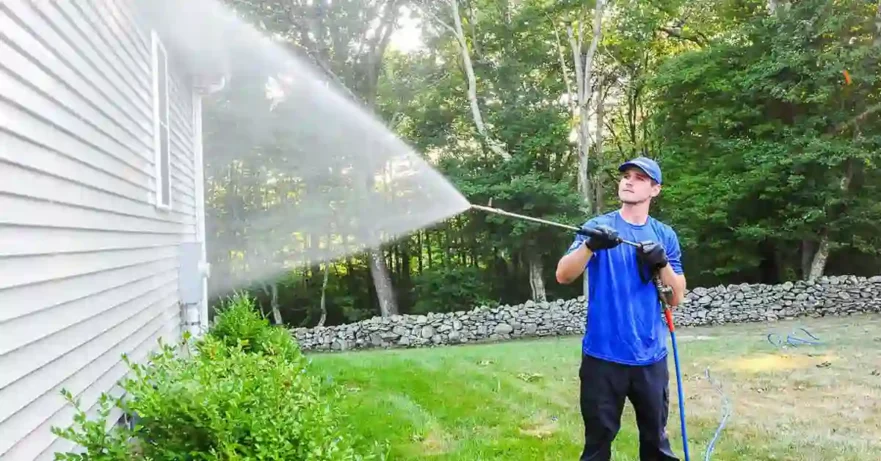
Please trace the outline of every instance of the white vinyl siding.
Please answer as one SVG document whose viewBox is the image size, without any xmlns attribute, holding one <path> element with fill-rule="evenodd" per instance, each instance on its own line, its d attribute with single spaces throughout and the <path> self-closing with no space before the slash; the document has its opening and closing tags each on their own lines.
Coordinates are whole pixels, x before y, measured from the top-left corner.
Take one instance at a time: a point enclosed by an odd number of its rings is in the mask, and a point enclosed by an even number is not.
<svg viewBox="0 0 881 461">
<path fill-rule="evenodd" d="M 53 2 L 4 0 L 0 4 L 0 280 L 0 461 L 53 459 L 55 451 L 71 449 L 70 443 L 51 434 L 51 426 L 68 427 L 74 412 L 59 393 L 64 388 L 81 398 L 84 406 L 94 412 L 96 399 L 103 391 L 119 395 L 118 381 L 129 371 L 120 359 L 123 353 L 138 361 L 157 347 L 157 340 L 177 341 L 181 326 L 178 292 L 178 244 L 197 240 L 197 226 L 194 104 L 187 78 L 179 72 L 173 48 L 164 46 L 168 78 L 154 73 L 153 33 L 135 20 L 131 0 L 86 0 Z M 166 112 L 154 104 L 161 81 L 167 95 Z M 167 129 L 165 155 L 158 148 L 157 123 Z"/>
</svg>

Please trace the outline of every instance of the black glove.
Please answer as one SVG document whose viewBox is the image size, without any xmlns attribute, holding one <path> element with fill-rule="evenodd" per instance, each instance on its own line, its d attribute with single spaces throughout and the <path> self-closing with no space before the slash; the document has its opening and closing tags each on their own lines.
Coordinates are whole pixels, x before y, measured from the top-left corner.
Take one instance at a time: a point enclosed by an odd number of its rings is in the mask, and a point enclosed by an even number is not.
<svg viewBox="0 0 881 461">
<path fill-rule="evenodd" d="M 651 241 L 646 241 L 644 242 L 640 242 L 640 246 L 637 250 L 638 257 L 641 263 L 652 270 L 665 268 L 668 264 L 668 258 L 664 247 L 659 243 Z"/>
<path fill-rule="evenodd" d="M 593 252 L 604 249 L 614 248 L 620 243 L 617 231 L 610 227 L 604 225 L 600 225 L 595 228 L 590 229 L 586 228 L 579 232 L 588 237 L 585 244 Z"/>
</svg>

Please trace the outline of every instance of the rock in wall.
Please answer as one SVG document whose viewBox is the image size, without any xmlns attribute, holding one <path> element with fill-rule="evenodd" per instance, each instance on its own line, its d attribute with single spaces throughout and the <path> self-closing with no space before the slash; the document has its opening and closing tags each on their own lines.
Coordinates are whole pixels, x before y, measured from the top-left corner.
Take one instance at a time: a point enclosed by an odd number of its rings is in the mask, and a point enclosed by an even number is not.
<svg viewBox="0 0 881 461">
<path fill-rule="evenodd" d="M 399 315 L 386 318 L 377 317 L 354 323 L 330 327 L 298 328 L 292 331 L 303 350 L 339 350 L 431 346 L 518 338 L 583 334 L 586 311 L 585 300 L 582 296 L 575 299 L 535 303 L 531 301 L 516 306 L 478 307 L 472 310 L 422 315 Z M 730 323 L 770 321 L 808 316 L 845 315 L 868 312 L 881 312 L 881 277 L 832 276 L 810 281 L 787 282 L 779 285 L 749 284 L 720 286 L 709 288 L 698 287 L 688 292 L 684 303 L 673 311 L 677 326 L 695 326 Z"/>
</svg>

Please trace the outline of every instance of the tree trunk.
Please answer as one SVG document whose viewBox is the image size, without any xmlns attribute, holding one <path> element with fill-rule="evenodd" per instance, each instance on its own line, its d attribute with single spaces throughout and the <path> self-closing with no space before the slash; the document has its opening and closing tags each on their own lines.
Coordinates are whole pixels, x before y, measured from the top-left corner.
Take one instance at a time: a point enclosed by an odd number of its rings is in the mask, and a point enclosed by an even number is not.
<svg viewBox="0 0 881 461">
<path fill-rule="evenodd" d="M 813 257 L 808 278 L 808 280 L 813 280 L 823 276 L 826 264 L 829 254 L 829 241 L 828 234 L 824 231 L 822 235 L 816 252 Z"/>
<path fill-rule="evenodd" d="M 540 253 L 531 249 L 527 254 L 528 261 L 530 285 L 532 297 L 532 300 L 536 302 L 542 302 L 546 301 L 546 291 L 543 276 L 543 265 Z"/>
<path fill-rule="evenodd" d="M 400 282 L 404 282 L 409 283 L 411 276 L 411 258 L 410 253 L 411 249 L 409 240 L 401 248 L 399 268 L 399 276 Z"/>
<path fill-rule="evenodd" d="M 358 277 L 355 272 L 354 259 L 351 255 L 346 258 L 347 283 L 350 293 L 354 293 L 358 291 Z"/>
<path fill-rule="evenodd" d="M 491 136 L 486 129 L 479 106 L 477 98 L 477 86 L 476 79 L 465 35 L 462 27 L 460 14 L 458 7 L 458 0 L 448 0 L 449 5 L 451 6 L 454 26 L 454 33 L 459 44 L 468 83 L 468 97 L 474 122 L 478 132 L 484 139 L 487 145 L 493 152 L 501 157 L 505 160 L 509 160 L 511 157 L 502 144 Z"/>
<path fill-rule="evenodd" d="M 425 232 L 425 239 L 427 254 L 427 268 L 433 268 L 433 264 L 431 239 L 432 232 Z"/>
<path fill-rule="evenodd" d="M 478 34 L 476 28 L 477 20 L 474 7 L 474 0 L 469 0 L 467 5 L 469 14 L 469 21 L 470 25 L 471 33 L 475 54 L 479 62 L 482 53 L 479 42 L 477 39 Z"/>
<path fill-rule="evenodd" d="M 442 0 L 450 7 L 453 20 L 453 25 L 446 23 L 424 6 L 422 9 L 427 15 L 431 16 L 434 21 L 452 32 L 459 46 L 468 85 L 467 94 L 474 123 L 479 135 L 491 151 L 505 160 L 509 160 L 511 156 L 506 150 L 503 144 L 491 136 L 487 130 L 479 106 L 477 95 L 477 83 L 465 34 L 463 30 L 458 4 L 458 0 Z"/>
<path fill-rule="evenodd" d="M 590 142 L 589 137 L 589 114 L 587 106 L 579 106 L 578 150 L 578 177 L 577 186 L 579 193 L 582 197 L 584 206 L 588 213 L 592 213 L 594 206 L 591 197 L 592 194 L 589 175 L 589 157 L 590 151 L 589 146 Z"/>
<path fill-rule="evenodd" d="M 802 239 L 801 258 L 801 272 L 803 280 L 808 280 L 810 276 L 812 261 L 814 256 L 815 250 L 814 242 L 807 239 Z"/>
<path fill-rule="evenodd" d="M 597 78 L 597 85 L 598 93 L 596 105 L 596 120 L 594 157 L 597 165 L 603 165 L 603 133 L 605 109 L 605 99 L 603 89 L 603 75 L 599 74 Z M 604 198 L 603 182 L 600 178 L 600 173 L 599 169 L 592 182 L 595 192 L 594 208 L 597 213 L 601 213 L 605 207 Z"/>
<path fill-rule="evenodd" d="M 364 82 L 360 92 L 366 106 L 372 111 L 375 107 L 377 93 L 378 77 L 384 54 L 396 24 L 399 2 L 398 0 L 388 0 L 384 7 L 380 24 L 372 38 L 367 41 L 369 47 L 365 54 L 366 68 L 363 69 Z M 367 251 L 370 270 L 382 316 L 395 315 L 399 312 L 388 267 L 385 262 L 383 251 L 379 248 L 373 248 Z M 367 176 L 368 190 L 373 189 L 374 183 L 373 168 L 369 168 Z"/>
<path fill-rule="evenodd" d="M 396 244 L 391 246 L 388 253 L 389 257 L 389 262 L 388 266 L 390 271 L 390 274 L 397 275 L 399 274 L 400 270 L 398 262 L 399 260 L 399 254 L 398 245 Z"/>
<path fill-rule="evenodd" d="M 451 257 L 451 250 L 452 242 L 451 229 L 449 225 L 444 229 L 444 240 L 446 244 L 444 246 L 444 258 L 443 267 L 448 267 L 452 264 Z"/>
<path fill-rule="evenodd" d="M 877 47 L 881 47 L 881 0 L 879 0 L 877 6 L 875 18 L 875 37 L 873 41 L 873 45 Z"/>
<path fill-rule="evenodd" d="M 417 235 L 417 246 L 418 250 L 417 254 L 418 274 L 422 275 L 423 271 L 423 236 L 424 232 L 418 230 Z"/>
<path fill-rule="evenodd" d="M 398 310 L 388 265 L 386 263 L 385 252 L 380 244 L 375 247 L 367 249 L 368 264 L 382 318 L 397 314 Z M 371 190 L 374 186 L 374 176 L 371 174 L 367 174 L 367 191 Z M 377 241 L 376 236 L 377 230 L 372 228 L 367 230 L 369 234 L 369 241 Z"/>
<path fill-rule="evenodd" d="M 563 47 L 558 30 L 552 19 L 551 18 L 556 44 L 557 44 L 558 58 L 560 65 L 567 94 L 567 100 L 569 104 L 570 115 L 574 117 L 576 114 L 576 99 L 577 93 L 573 91 L 567 66 Z M 571 35 L 570 37 L 570 45 L 571 43 Z"/>
<path fill-rule="evenodd" d="M 330 264 L 327 262 L 324 263 L 323 279 L 321 291 L 320 305 L 321 315 L 317 326 L 324 326 L 327 318 L 326 299 L 326 291 L 328 282 L 329 274 L 329 268 Z"/>
<path fill-rule="evenodd" d="M 595 193 L 590 184 L 590 178 L 588 177 L 589 165 L 590 135 L 590 115 L 589 106 L 594 57 L 602 36 L 602 23 L 604 0 L 597 0 L 594 12 L 593 35 L 587 54 L 582 58 L 583 33 L 580 24 L 577 38 L 571 26 L 566 29 L 573 52 L 577 89 L 579 126 L 577 139 L 579 156 L 577 186 L 587 211 L 591 213 L 594 209 L 592 197 Z"/>
<path fill-rule="evenodd" d="M 270 304 L 273 317 L 273 320 L 276 325 L 283 325 L 283 319 L 280 310 L 278 300 L 278 295 L 277 282 L 272 283 L 264 286 L 264 290 L 267 294 L 271 294 L 271 300 Z"/>
<path fill-rule="evenodd" d="M 465 241 L 461 227 L 458 233 L 458 243 L 457 252 L 459 255 L 460 262 L 463 266 L 467 266 L 467 257 L 466 250 Z"/>
<path fill-rule="evenodd" d="M 368 252 L 370 269 L 382 317 L 387 317 L 398 314 L 398 307 L 396 302 L 395 295 L 391 282 L 390 275 L 382 254 L 378 251 L 372 250 Z"/>
</svg>

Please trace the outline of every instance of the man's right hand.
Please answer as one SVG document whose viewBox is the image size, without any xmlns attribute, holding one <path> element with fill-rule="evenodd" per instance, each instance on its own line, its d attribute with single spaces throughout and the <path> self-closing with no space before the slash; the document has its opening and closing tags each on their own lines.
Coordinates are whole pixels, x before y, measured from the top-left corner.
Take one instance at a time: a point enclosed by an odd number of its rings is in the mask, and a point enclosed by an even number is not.
<svg viewBox="0 0 881 461">
<path fill-rule="evenodd" d="M 565 284 L 571 283 L 584 272 L 585 268 L 593 253 L 599 250 L 612 248 L 620 244 L 617 231 L 611 227 L 600 225 L 596 227 L 584 227 L 576 232 L 579 236 L 567 252 L 560 260 L 557 265 L 556 276 L 558 283 Z M 585 239 L 581 240 L 582 235 Z"/>
<path fill-rule="evenodd" d="M 600 250 L 613 248 L 620 244 L 619 237 L 617 231 L 609 226 L 599 225 L 591 230 L 588 238 L 585 243 L 588 249 L 589 249 L 593 252 Z"/>
</svg>

